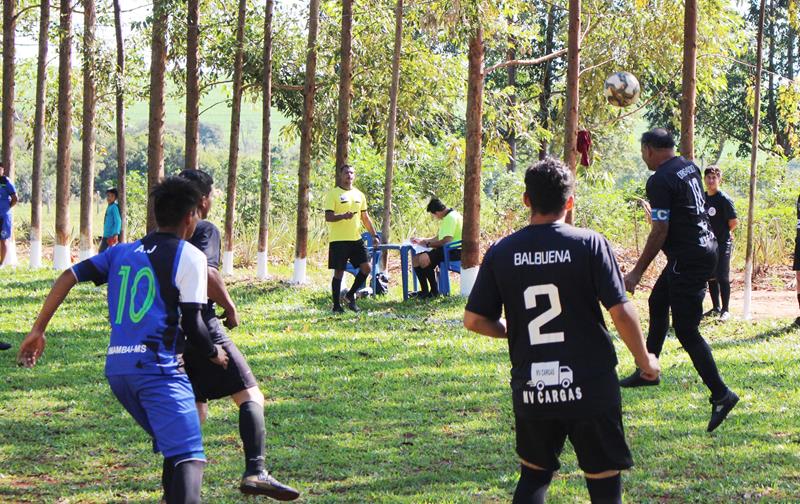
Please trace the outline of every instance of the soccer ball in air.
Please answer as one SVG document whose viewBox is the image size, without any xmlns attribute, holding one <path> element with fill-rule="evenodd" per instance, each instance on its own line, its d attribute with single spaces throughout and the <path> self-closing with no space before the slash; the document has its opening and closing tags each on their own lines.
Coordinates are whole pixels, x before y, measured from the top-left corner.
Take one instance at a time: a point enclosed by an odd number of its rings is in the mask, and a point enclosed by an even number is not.
<svg viewBox="0 0 800 504">
<path fill-rule="evenodd" d="M 620 107 L 626 107 L 632 105 L 638 100 L 641 90 L 640 85 L 635 76 L 628 72 L 616 72 L 608 77 L 605 81 L 604 88 L 604 94 L 608 102 L 612 105 Z"/>
</svg>

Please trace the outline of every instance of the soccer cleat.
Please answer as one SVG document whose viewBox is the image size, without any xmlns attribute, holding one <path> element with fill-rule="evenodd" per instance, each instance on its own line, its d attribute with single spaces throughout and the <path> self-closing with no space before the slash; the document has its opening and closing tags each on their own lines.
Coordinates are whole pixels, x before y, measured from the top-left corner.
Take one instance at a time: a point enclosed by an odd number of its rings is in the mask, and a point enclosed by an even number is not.
<svg viewBox="0 0 800 504">
<path fill-rule="evenodd" d="M 271 475 L 268 471 L 262 470 L 261 472 L 251 475 L 246 475 L 242 478 L 240 486 L 240 491 L 245 494 L 250 495 L 264 495 L 280 501 L 291 501 L 297 499 L 300 494 L 297 490 L 280 482 Z"/>
<path fill-rule="evenodd" d="M 707 428 L 707 432 L 711 432 L 717 428 L 726 418 L 728 414 L 739 401 L 739 397 L 732 391 L 728 390 L 727 394 L 721 399 L 717 401 L 710 400 L 712 407 L 711 417 Z"/>
<path fill-rule="evenodd" d="M 796 326 L 800 327 L 800 317 L 797 317 L 794 322 L 794 323 Z"/>
<path fill-rule="evenodd" d="M 719 318 L 720 322 L 724 322 L 728 321 L 731 317 L 731 313 L 729 311 L 725 310 L 725 311 L 720 312 Z"/>
<path fill-rule="evenodd" d="M 649 380 L 642 377 L 640 369 L 636 368 L 634 372 L 629 376 L 619 381 L 620 386 L 624 388 L 633 388 L 647 386 L 655 386 L 660 384 L 660 377 L 653 380 Z"/>
<path fill-rule="evenodd" d="M 715 316 L 720 316 L 721 312 L 718 308 L 712 308 L 712 309 L 708 311 L 703 314 L 703 318 L 705 318 Z"/>
<path fill-rule="evenodd" d="M 10 343 L 0 341 L 0 350 L 7 350 L 11 348 L 11 344 L 8 344 Z"/>
<path fill-rule="evenodd" d="M 340 306 L 335 306 L 332 308 L 332 312 L 335 314 L 339 314 L 344 313 L 344 309 Z"/>
<path fill-rule="evenodd" d="M 347 294 L 344 299 L 347 307 L 354 312 L 359 312 L 360 310 L 357 306 L 355 297 L 351 297 Z"/>
</svg>

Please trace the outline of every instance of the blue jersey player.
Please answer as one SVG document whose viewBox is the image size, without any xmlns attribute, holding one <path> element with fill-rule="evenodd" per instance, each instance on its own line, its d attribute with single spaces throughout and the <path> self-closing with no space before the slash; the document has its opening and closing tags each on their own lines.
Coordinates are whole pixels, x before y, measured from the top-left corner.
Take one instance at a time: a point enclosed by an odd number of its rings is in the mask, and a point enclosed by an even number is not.
<svg viewBox="0 0 800 504">
<path fill-rule="evenodd" d="M 178 360 L 187 341 L 218 366 L 227 367 L 228 357 L 224 350 L 213 344 L 202 318 L 202 310 L 207 301 L 207 268 L 204 254 L 184 240 L 192 235 L 198 220 L 197 207 L 201 196 L 193 184 L 183 179 L 172 177 L 166 179 L 153 190 L 154 208 L 158 229 L 138 241 L 118 246 L 82 262 L 61 274 L 48 295 L 33 327 L 21 345 L 18 358 L 20 363 L 31 368 L 44 351 L 45 331 L 50 320 L 73 286 L 78 282 L 91 281 L 98 285 L 107 283 L 109 318 L 111 325 L 110 342 L 107 351 L 105 374 L 114 395 L 145 431 L 153 438 L 154 449 L 164 455 L 162 479 L 166 503 L 199 503 L 205 459 L 198 416 L 191 385 Z"/>
</svg>

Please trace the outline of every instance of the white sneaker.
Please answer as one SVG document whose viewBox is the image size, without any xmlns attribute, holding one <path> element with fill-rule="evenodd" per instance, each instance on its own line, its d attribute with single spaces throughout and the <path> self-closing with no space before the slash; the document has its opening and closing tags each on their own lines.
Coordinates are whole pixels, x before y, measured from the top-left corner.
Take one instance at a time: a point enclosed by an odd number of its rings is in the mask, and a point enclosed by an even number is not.
<svg viewBox="0 0 800 504">
<path fill-rule="evenodd" d="M 731 313 L 728 311 L 722 311 L 719 316 L 719 320 L 720 322 L 724 322 L 728 321 L 731 317 Z"/>
</svg>

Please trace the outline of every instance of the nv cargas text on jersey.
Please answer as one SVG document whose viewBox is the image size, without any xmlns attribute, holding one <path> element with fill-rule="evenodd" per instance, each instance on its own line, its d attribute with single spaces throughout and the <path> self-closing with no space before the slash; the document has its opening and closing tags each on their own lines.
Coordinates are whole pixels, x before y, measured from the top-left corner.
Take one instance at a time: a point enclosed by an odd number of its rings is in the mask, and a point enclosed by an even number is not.
<svg viewBox="0 0 800 504">
<path fill-rule="evenodd" d="M 566 249 L 562 250 L 552 250 L 529 252 L 519 252 L 513 254 L 514 266 L 543 265 L 559 263 L 567 263 L 571 262 L 570 251 Z"/>
</svg>

